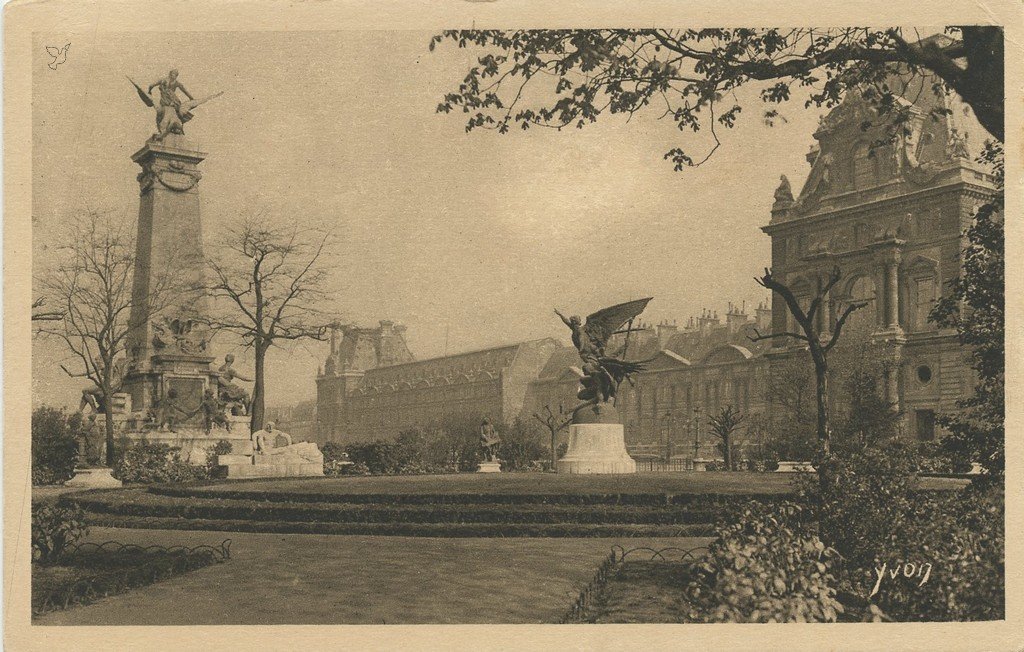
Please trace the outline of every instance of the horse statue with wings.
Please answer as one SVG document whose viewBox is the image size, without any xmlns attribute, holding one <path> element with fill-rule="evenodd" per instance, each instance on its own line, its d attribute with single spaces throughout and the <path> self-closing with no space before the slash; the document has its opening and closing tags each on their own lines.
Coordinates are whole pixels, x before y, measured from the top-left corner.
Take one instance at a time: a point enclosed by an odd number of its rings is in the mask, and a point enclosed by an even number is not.
<svg viewBox="0 0 1024 652">
<path fill-rule="evenodd" d="M 644 370 L 644 361 L 629 361 L 607 354 L 605 349 L 613 335 L 624 333 L 628 335 L 633 332 L 632 321 L 643 312 L 651 298 L 645 298 L 616 305 L 600 310 L 588 316 L 585 323 L 576 315 L 566 318 L 559 310 L 555 311 L 572 333 L 572 341 L 578 352 L 583 363 L 582 367 L 583 377 L 580 382 L 582 386 L 577 395 L 583 403 L 575 408 L 574 413 L 589 405 L 599 406 L 614 400 L 619 384 L 631 375 Z M 625 355 L 625 345 L 620 354 Z"/>
</svg>

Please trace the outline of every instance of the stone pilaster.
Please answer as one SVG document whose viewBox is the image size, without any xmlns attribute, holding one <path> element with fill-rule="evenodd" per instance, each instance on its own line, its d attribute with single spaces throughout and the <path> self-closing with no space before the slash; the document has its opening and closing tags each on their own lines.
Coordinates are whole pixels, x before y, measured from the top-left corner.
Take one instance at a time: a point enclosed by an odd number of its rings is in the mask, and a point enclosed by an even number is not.
<svg viewBox="0 0 1024 652">
<path fill-rule="evenodd" d="M 875 259 L 881 268 L 881 275 L 882 284 L 878 293 L 880 299 L 878 308 L 880 315 L 879 321 L 880 331 L 875 334 L 884 337 L 902 337 L 903 331 L 899 319 L 900 312 L 899 273 L 899 268 L 901 260 L 901 251 L 905 241 L 895 238 L 887 238 L 870 245 L 875 251 Z"/>
</svg>

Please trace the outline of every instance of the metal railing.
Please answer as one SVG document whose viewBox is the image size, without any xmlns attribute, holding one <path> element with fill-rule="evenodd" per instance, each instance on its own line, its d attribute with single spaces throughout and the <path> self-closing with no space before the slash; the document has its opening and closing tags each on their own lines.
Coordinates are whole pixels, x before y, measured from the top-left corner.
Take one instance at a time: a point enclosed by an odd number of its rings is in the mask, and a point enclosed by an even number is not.
<svg viewBox="0 0 1024 652">
<path fill-rule="evenodd" d="M 658 549 L 647 547 L 638 547 L 627 550 L 619 545 L 613 545 L 609 556 L 602 561 L 593 578 L 581 591 L 574 603 L 558 622 L 562 624 L 579 623 L 587 622 L 591 616 L 591 612 L 596 600 L 600 599 L 609 579 L 618 569 L 627 557 L 648 554 L 648 561 L 695 561 L 698 557 L 697 552 L 702 551 L 706 552 L 709 548 L 702 546 L 687 549 L 676 547 L 669 547 Z"/>
</svg>

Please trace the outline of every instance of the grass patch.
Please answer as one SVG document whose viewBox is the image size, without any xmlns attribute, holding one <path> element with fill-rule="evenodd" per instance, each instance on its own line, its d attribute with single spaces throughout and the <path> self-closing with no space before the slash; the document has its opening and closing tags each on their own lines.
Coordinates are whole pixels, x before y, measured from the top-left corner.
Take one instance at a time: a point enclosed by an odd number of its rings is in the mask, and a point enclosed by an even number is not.
<svg viewBox="0 0 1024 652">
<path fill-rule="evenodd" d="M 111 541 L 101 545 L 83 544 L 63 555 L 55 563 L 32 562 L 32 611 L 34 616 L 47 612 L 89 603 L 96 599 L 124 592 L 193 570 L 226 560 L 229 555 L 227 541 L 219 547 L 177 548 L 126 546 Z"/>
<path fill-rule="evenodd" d="M 627 560 L 618 566 L 598 593 L 583 621 L 593 623 L 678 623 L 689 622 L 682 617 L 690 610 L 683 589 L 689 581 L 694 567 L 692 562 L 667 561 Z"/>
</svg>

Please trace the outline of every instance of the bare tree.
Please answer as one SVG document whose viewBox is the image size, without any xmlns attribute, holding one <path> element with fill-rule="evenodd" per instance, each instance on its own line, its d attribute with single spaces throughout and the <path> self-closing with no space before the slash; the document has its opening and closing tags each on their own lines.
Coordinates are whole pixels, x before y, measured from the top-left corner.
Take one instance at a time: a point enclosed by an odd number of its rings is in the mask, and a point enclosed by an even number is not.
<svg viewBox="0 0 1024 652">
<path fill-rule="evenodd" d="M 839 340 L 844 324 L 854 311 L 864 306 L 867 302 L 850 302 L 837 318 L 833 331 L 828 334 L 829 316 L 826 316 L 824 329 L 818 327 L 818 314 L 821 310 L 825 298 L 841 278 L 841 270 L 836 266 L 805 311 L 791 289 L 773 276 L 770 269 L 766 268 L 762 277 L 755 279 L 758 284 L 780 296 L 784 300 L 788 310 L 800 328 L 800 332 L 787 331 L 763 334 L 757 332 L 749 338 L 753 341 L 780 338 L 791 338 L 805 343 L 813 361 L 816 381 L 817 434 L 819 463 L 825 461 L 830 455 L 830 430 L 828 416 L 828 354 Z"/>
<path fill-rule="evenodd" d="M 556 415 L 549 405 L 545 405 L 543 409 L 545 415 L 535 412 L 532 416 L 539 421 L 547 428 L 550 434 L 551 450 L 551 463 L 552 469 L 555 469 L 557 462 L 557 434 L 566 428 L 572 420 L 571 414 L 567 419 L 563 405 L 560 402 Z"/>
<path fill-rule="evenodd" d="M 324 340 L 332 319 L 321 309 L 328 298 L 326 290 L 329 273 L 320 260 L 330 236 L 314 229 L 272 225 L 263 212 L 256 212 L 245 217 L 228 229 L 220 255 L 209 260 L 209 266 L 212 271 L 209 292 L 220 303 L 210 320 L 212 327 L 238 335 L 246 347 L 251 347 L 254 353 L 255 373 L 251 412 L 251 428 L 255 431 L 263 427 L 265 408 L 265 364 L 267 350 L 281 342 L 307 339 Z"/>
<path fill-rule="evenodd" d="M 745 416 L 741 415 L 731 404 L 720 410 L 718 414 L 712 415 L 709 420 L 711 434 L 721 441 L 727 471 L 734 471 L 735 461 L 733 457 L 734 436 L 745 420 Z"/>
<path fill-rule="evenodd" d="M 114 430 L 112 396 L 120 387 L 120 371 L 130 330 L 129 316 L 134 304 L 132 288 L 136 249 L 135 234 L 129 221 L 95 210 L 72 222 L 66 240 L 58 246 L 60 263 L 37 279 L 41 295 L 34 303 L 37 307 L 45 302 L 56 307 L 44 320 L 36 319 L 38 334 L 59 339 L 73 355 L 78 369 L 62 367 L 69 376 L 87 378 L 96 386 L 86 391 L 94 396 L 105 417 L 106 464 L 113 464 Z M 145 315 L 157 315 L 173 303 L 184 289 L 183 282 L 173 264 L 168 269 L 155 277 L 145 301 Z"/>
</svg>

